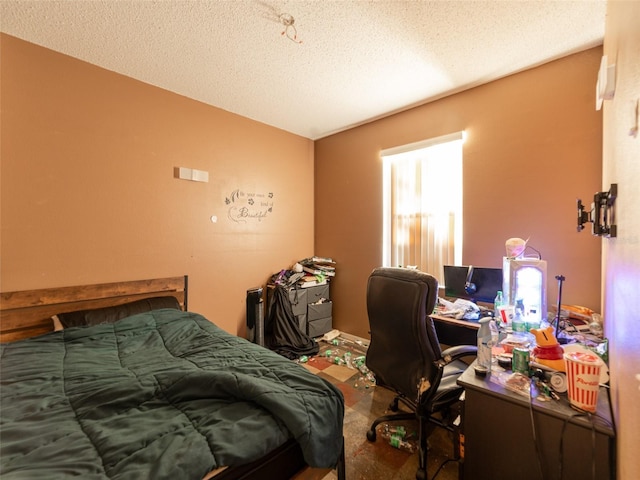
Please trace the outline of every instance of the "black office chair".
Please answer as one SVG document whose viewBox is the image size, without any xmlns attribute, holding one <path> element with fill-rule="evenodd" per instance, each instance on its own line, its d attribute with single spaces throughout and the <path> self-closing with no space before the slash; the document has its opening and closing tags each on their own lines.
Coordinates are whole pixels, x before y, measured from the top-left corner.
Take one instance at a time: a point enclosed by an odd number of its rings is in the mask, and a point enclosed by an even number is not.
<svg viewBox="0 0 640 480">
<path fill-rule="evenodd" d="M 454 432 L 453 422 L 457 416 L 454 405 L 458 404 L 463 390 L 456 382 L 458 377 L 469 366 L 459 358 L 476 354 L 476 346 L 454 346 L 442 352 L 430 314 L 433 312 L 438 292 L 438 282 L 433 276 L 417 270 L 401 268 L 377 268 L 370 275 L 367 288 L 367 306 L 371 338 L 366 358 L 366 365 L 375 374 L 377 385 L 390 389 L 397 394 L 389 408 L 396 412 L 400 401 L 412 411 L 382 416 L 376 419 L 367 433 L 368 441 L 376 441 L 376 426 L 384 422 L 418 418 L 418 432 L 419 466 L 416 476 L 418 480 L 426 479 L 427 451 L 427 438 L 437 425 Z M 459 458 L 458 452 L 454 452 L 454 458 Z"/>
</svg>

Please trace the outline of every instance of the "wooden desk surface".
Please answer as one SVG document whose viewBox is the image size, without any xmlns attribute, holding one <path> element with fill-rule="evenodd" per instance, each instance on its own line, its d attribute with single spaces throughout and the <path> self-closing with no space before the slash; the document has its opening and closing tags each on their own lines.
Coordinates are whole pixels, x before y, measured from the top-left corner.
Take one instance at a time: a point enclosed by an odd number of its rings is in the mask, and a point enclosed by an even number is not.
<svg viewBox="0 0 640 480">
<path fill-rule="evenodd" d="M 472 365 L 458 378 L 458 383 L 466 389 L 474 390 L 489 396 L 522 406 L 527 408 L 531 405 L 533 409 L 554 417 L 591 428 L 592 424 L 586 416 L 577 416 L 579 412 L 571 407 L 566 393 L 561 395 L 559 400 L 542 401 L 537 398 L 535 392 L 532 400 L 528 397 L 514 392 L 507 389 L 497 382 L 492 380 L 491 376 L 481 377 L 476 375 Z M 606 387 L 600 387 L 596 414 L 592 415 L 594 428 L 604 434 L 611 437 L 615 435 L 613 428 L 613 421 Z"/>
<path fill-rule="evenodd" d="M 478 321 L 472 321 L 460 319 L 456 319 L 451 317 L 439 315 L 429 315 L 435 321 L 445 323 L 464 328 L 468 328 L 473 329 L 477 331 L 480 325 Z"/>
<path fill-rule="evenodd" d="M 472 321 L 464 320 L 438 315 L 430 315 L 433 321 L 440 343 L 448 346 L 463 345 L 477 345 L 477 332 L 480 325 L 478 321 Z"/>
</svg>

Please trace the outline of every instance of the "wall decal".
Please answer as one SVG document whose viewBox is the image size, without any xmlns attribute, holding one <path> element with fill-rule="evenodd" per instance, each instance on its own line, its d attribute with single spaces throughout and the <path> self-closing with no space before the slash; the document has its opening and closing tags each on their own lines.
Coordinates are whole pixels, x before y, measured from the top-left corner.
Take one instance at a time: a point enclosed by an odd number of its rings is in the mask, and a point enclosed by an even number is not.
<svg viewBox="0 0 640 480">
<path fill-rule="evenodd" d="M 230 195 L 225 198 L 225 203 L 228 207 L 228 218 L 233 221 L 239 223 L 246 223 L 249 221 L 256 221 L 260 222 L 273 212 L 273 199 L 274 195 L 272 192 L 266 193 L 246 192 L 236 189 Z"/>
</svg>

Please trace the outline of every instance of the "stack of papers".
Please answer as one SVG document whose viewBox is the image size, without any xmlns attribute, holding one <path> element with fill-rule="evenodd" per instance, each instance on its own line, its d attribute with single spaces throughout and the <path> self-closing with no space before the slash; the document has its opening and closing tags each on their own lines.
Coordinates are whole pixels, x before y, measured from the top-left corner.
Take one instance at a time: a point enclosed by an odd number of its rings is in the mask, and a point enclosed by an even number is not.
<svg viewBox="0 0 640 480">
<path fill-rule="evenodd" d="M 298 263 L 302 265 L 304 275 L 297 281 L 297 286 L 303 288 L 326 284 L 328 280 L 336 275 L 335 262 L 330 258 L 313 256 L 299 261 Z"/>
</svg>

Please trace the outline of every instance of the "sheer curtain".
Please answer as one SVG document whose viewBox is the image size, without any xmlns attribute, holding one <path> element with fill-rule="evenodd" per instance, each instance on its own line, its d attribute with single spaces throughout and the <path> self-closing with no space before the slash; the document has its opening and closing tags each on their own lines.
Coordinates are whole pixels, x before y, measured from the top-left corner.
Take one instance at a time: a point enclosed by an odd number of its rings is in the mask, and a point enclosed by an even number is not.
<svg viewBox="0 0 640 480">
<path fill-rule="evenodd" d="M 424 146 L 424 142 L 402 152 L 383 155 L 385 174 L 385 251 L 383 263 L 389 266 L 414 266 L 439 278 L 443 279 L 443 265 L 452 265 L 461 262 L 462 216 L 462 146 L 461 135 L 451 139 L 449 135 L 443 140 Z"/>
</svg>

